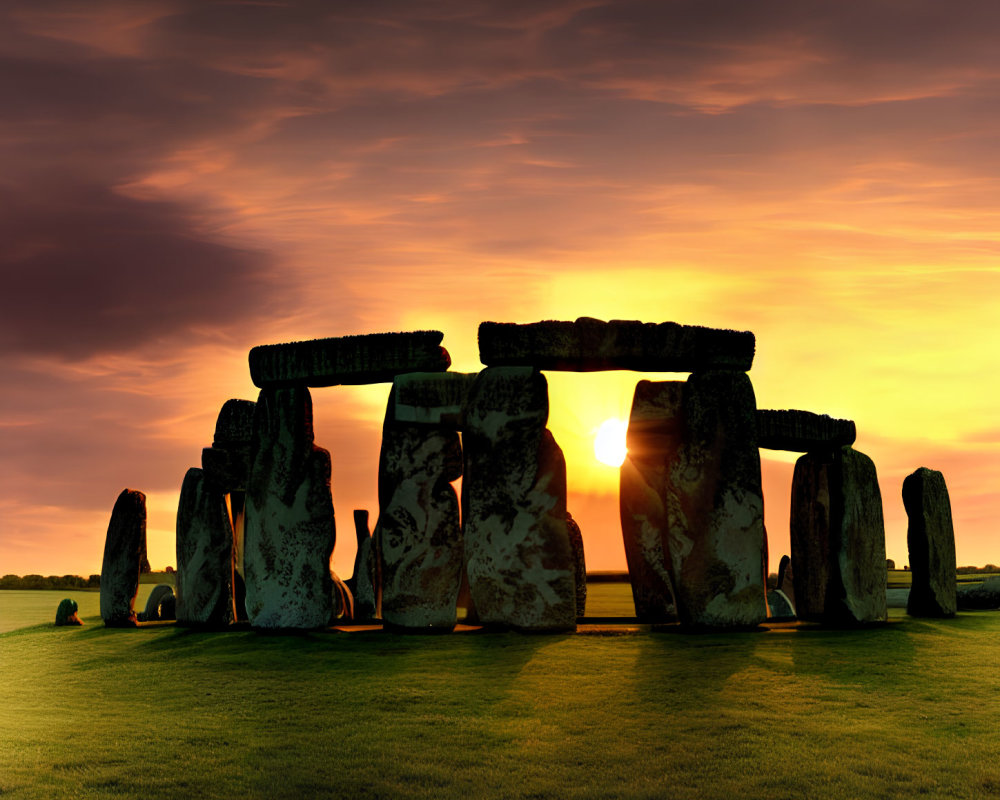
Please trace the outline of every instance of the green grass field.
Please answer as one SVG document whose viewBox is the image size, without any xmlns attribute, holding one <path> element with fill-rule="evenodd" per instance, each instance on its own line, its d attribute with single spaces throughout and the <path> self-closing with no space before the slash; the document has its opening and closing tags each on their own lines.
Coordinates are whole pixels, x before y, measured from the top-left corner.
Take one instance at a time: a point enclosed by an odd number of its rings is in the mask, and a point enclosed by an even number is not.
<svg viewBox="0 0 1000 800">
<path fill-rule="evenodd" d="M 270 636 L 250 632 L 196 633 L 159 623 L 135 630 L 107 630 L 92 615 L 84 628 L 56 628 L 49 623 L 0 635 L 0 798 L 309 798 L 804 798 L 979 798 L 1000 795 L 1000 613 L 963 613 L 950 621 L 922 621 L 895 612 L 888 626 L 845 632 L 784 623 L 764 633 L 687 635 L 608 625 L 559 636 L 471 633 L 421 637 L 362 631 Z"/>
</svg>

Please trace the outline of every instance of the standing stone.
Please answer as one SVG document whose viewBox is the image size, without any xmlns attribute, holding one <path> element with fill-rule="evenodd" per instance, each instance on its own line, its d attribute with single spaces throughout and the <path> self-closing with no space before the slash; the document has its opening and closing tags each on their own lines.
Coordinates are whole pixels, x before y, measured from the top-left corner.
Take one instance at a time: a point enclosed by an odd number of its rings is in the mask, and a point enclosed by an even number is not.
<svg viewBox="0 0 1000 800">
<path fill-rule="evenodd" d="M 577 619 L 585 616 L 587 592 L 587 574 L 583 539 L 581 530 L 571 514 L 567 511 L 567 530 L 574 559 L 574 572 L 576 607 Z"/>
<path fill-rule="evenodd" d="M 902 490 L 903 501 L 908 517 L 907 541 L 912 582 L 907 604 L 907 613 L 913 616 L 936 617 L 951 617 L 957 612 L 955 539 L 948 490 L 942 473 L 922 467 L 904 479 Z"/>
<path fill-rule="evenodd" d="M 352 579 L 347 582 L 354 599 L 354 620 L 359 621 L 370 621 L 376 617 L 377 608 L 376 585 L 377 587 L 376 568 L 372 537 L 368 525 L 369 512 L 365 510 L 354 510 L 353 514 L 357 541 L 357 548 Z"/>
<path fill-rule="evenodd" d="M 106 627 L 136 627 L 137 621 L 134 605 L 138 591 L 142 555 L 145 551 L 146 529 L 146 496 L 140 491 L 124 489 L 118 497 L 114 507 L 108 529 L 102 565 L 100 596 L 100 612 Z"/>
<path fill-rule="evenodd" d="M 796 607 L 799 618 L 817 620 L 836 625 L 854 625 L 880 622 L 887 618 L 884 524 L 880 492 L 874 463 L 865 455 L 848 446 L 831 451 L 808 453 L 797 460 L 793 477 L 790 526 Z"/>
<path fill-rule="evenodd" d="M 146 603 L 144 611 L 137 614 L 139 621 L 176 620 L 176 598 L 173 587 L 168 584 L 157 584 L 150 593 Z"/>
<path fill-rule="evenodd" d="M 535 631 L 573 630 L 576 619 L 574 560 L 567 530 L 565 460 L 551 433 L 545 427 L 548 414 L 547 381 L 538 371 L 524 367 L 500 367 L 483 369 L 472 388 L 467 405 L 463 444 L 465 451 L 465 475 L 463 480 L 465 553 L 471 595 L 481 623 Z"/>
<path fill-rule="evenodd" d="M 390 394 L 383 432 L 379 472 L 379 572 L 381 580 L 381 616 L 386 626 L 404 629 L 452 629 L 456 621 L 456 604 L 461 582 L 463 558 L 463 542 L 460 524 L 458 497 L 451 483 L 462 475 L 462 451 L 457 431 L 442 428 L 395 421 L 395 396 Z"/>
<path fill-rule="evenodd" d="M 641 381 L 636 385 L 627 432 L 628 452 L 620 470 L 620 514 L 626 558 L 636 614 L 640 622 L 656 624 L 676 621 L 668 543 L 667 486 L 671 442 L 665 431 L 681 414 L 684 382 L 659 382 Z"/>
<path fill-rule="evenodd" d="M 755 424 L 756 401 L 750 380 L 743 372 L 709 371 L 690 375 L 682 390 L 681 415 L 662 429 L 672 455 L 668 463 L 667 509 L 671 569 L 678 617 L 683 625 L 701 627 L 754 627 L 766 618 L 766 537 L 764 529 L 760 463 Z"/>
<path fill-rule="evenodd" d="M 233 531 L 228 505 L 222 487 L 208 480 L 202 469 L 192 468 L 186 473 L 181 490 L 176 521 L 177 593 L 177 620 L 179 624 L 194 626 L 225 627 L 235 620 L 234 592 Z"/>
<path fill-rule="evenodd" d="M 331 617 L 333 590 L 329 565 L 335 542 L 335 524 L 330 483 L 331 465 L 329 452 L 314 445 L 311 396 L 305 387 L 263 388 L 255 412 L 253 458 L 247 485 L 244 555 L 247 612 L 253 627 L 269 629 L 312 629 L 326 627 Z"/>
</svg>

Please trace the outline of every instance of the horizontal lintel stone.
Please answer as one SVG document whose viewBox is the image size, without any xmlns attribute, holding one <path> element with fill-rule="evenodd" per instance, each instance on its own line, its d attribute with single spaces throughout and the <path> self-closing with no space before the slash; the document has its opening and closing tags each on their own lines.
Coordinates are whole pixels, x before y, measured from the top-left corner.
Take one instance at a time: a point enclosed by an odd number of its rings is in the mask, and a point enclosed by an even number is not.
<svg viewBox="0 0 1000 800">
<path fill-rule="evenodd" d="M 251 349 L 249 356 L 251 378 L 257 387 L 301 385 L 319 387 L 347 384 L 351 385 L 390 382 L 398 375 L 410 372 L 444 372 L 450 365 L 450 356 L 440 344 L 444 334 L 439 331 L 416 331 L 339 337 L 260 346 Z"/>
<path fill-rule="evenodd" d="M 628 370 L 652 372 L 690 372 L 714 369 L 750 370 L 755 352 L 755 338 L 753 333 L 684 325 L 672 322 L 646 323 L 639 321 L 613 320 L 609 322 L 585 317 L 572 321 L 545 321 L 527 324 L 484 322 L 479 325 L 480 362 L 489 366 L 532 366 L 538 369 L 584 372 L 611 370 Z"/>
<path fill-rule="evenodd" d="M 797 452 L 808 452 L 831 449 L 852 445 L 856 439 L 856 427 L 854 421 L 834 418 L 801 410 L 757 410 L 756 417 L 759 448 Z"/>
<path fill-rule="evenodd" d="M 479 373 L 440 372 L 436 373 L 416 372 L 398 376 L 394 381 L 395 403 L 395 420 L 399 422 L 454 426 L 461 426 L 463 411 L 473 383 Z"/>
</svg>

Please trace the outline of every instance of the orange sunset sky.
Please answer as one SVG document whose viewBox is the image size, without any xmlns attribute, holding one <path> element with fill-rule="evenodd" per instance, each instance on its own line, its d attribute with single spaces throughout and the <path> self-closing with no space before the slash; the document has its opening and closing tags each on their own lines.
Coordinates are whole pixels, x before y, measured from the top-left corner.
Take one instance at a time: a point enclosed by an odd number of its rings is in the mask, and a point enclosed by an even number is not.
<svg viewBox="0 0 1000 800">
<path fill-rule="evenodd" d="M 149 557 L 155 569 L 173 565 L 176 503 L 183 475 L 211 442 L 217 412 L 227 398 L 256 398 L 245 356 L 255 344 L 393 330 L 440 329 L 457 371 L 479 370 L 476 330 L 480 320 L 522 322 L 590 316 L 749 329 L 758 337 L 752 377 L 759 408 L 799 408 L 856 420 L 859 449 L 874 458 L 882 487 L 888 557 L 907 563 L 901 480 L 920 465 L 943 471 L 950 490 L 960 564 L 1000 563 L 1000 348 L 1000 225 L 1000 4 L 989 1 L 608 2 L 557 0 L 522 2 L 70 2 L 11 0 L 0 7 L 0 271 L 0 573 L 99 573 L 110 508 L 124 486 L 147 493 Z M 582 526 L 590 569 L 624 568 L 617 504 L 617 471 L 593 459 L 592 436 L 604 418 L 627 417 L 634 382 L 643 375 L 621 372 L 592 375 L 549 374 L 552 430 L 568 457 L 569 507 Z M 353 507 L 375 511 L 378 449 L 388 385 L 313 390 L 317 443 L 331 451 L 339 537 L 334 567 L 349 576 L 354 554 Z M 788 549 L 788 507 L 793 455 L 761 451 L 772 568 Z"/>
</svg>

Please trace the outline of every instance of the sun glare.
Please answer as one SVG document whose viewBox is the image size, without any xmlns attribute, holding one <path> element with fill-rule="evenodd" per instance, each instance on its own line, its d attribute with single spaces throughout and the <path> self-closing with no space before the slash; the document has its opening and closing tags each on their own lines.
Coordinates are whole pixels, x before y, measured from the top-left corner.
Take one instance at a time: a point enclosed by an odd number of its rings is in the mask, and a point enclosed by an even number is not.
<svg viewBox="0 0 1000 800">
<path fill-rule="evenodd" d="M 613 467 L 620 467 L 627 455 L 626 442 L 626 423 L 616 418 L 609 418 L 602 423 L 598 429 L 594 441 L 594 449 L 596 460 Z"/>
</svg>

